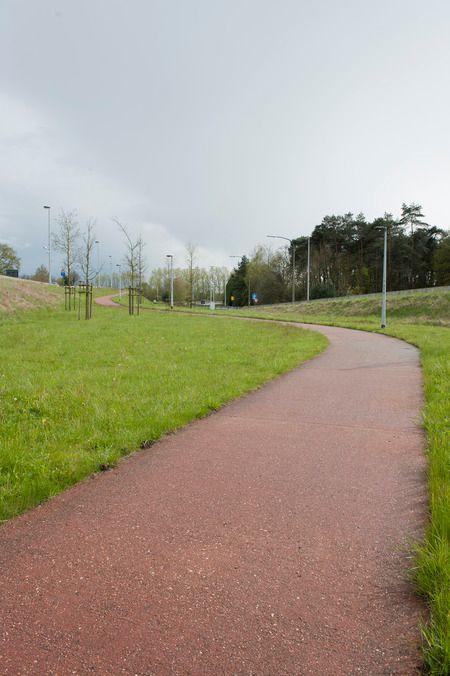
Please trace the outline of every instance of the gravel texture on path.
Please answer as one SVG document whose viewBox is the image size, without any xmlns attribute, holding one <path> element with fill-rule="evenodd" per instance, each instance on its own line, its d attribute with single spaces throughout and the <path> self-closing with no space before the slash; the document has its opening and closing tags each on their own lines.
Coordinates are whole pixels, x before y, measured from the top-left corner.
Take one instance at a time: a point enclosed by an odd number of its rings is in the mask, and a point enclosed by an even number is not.
<svg viewBox="0 0 450 676">
<path fill-rule="evenodd" d="M 96 476 L 0 527 L 0 674 L 264 674 L 277 676 L 299 674 L 414 674 L 421 668 L 419 619 L 426 613 L 408 581 L 409 543 L 422 535 L 426 517 L 425 442 L 420 423 L 422 384 L 417 349 L 387 336 L 329 327 L 313 327 L 327 336 L 331 344 L 325 353 L 245 397 L 122 461 L 117 469 Z"/>
</svg>

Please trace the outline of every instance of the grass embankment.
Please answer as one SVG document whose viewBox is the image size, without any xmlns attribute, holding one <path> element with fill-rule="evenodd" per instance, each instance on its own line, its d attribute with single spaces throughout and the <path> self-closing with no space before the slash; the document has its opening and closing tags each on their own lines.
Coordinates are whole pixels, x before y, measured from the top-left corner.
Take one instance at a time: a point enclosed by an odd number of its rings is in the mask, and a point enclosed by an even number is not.
<svg viewBox="0 0 450 676">
<path fill-rule="evenodd" d="M 40 308 L 54 308 L 60 303 L 61 297 L 61 291 L 58 287 L 35 281 L 10 278 L 0 274 L 0 314 L 7 313 L 11 314 L 20 312 L 26 310 Z"/>
<path fill-rule="evenodd" d="M 308 303 L 304 302 L 258 307 L 243 308 L 231 310 L 240 314 L 250 312 L 254 316 L 262 314 L 267 318 L 333 324 L 368 330 L 377 330 L 380 325 L 380 297 L 368 297 L 360 298 L 356 297 L 350 297 L 312 301 Z M 437 291 L 411 293 L 388 296 L 388 318 L 390 327 L 400 324 L 429 325 L 450 327 L 450 291 Z"/>
<path fill-rule="evenodd" d="M 450 292 L 437 291 L 430 293 L 418 293 L 388 297 L 388 327 L 382 332 L 414 344 L 420 349 L 424 378 L 425 398 L 424 421 L 428 442 L 429 521 L 424 542 L 418 545 L 413 575 L 419 592 L 425 596 L 430 608 L 430 622 L 423 630 L 425 665 L 432 674 L 446 675 L 450 673 L 450 314 Z M 375 331 L 380 329 L 380 298 L 355 298 L 357 297 L 272 306 L 245 308 L 226 311 L 229 315 L 332 325 Z"/>
<path fill-rule="evenodd" d="M 36 309 L 49 309 L 59 307 L 64 296 L 64 287 L 55 284 L 51 286 L 47 283 L 7 277 L 0 274 L 0 315 L 6 313 L 17 316 L 20 320 L 21 312 Z M 93 287 L 93 298 L 119 292 L 115 289 Z M 78 293 L 76 293 L 76 304 L 78 307 Z"/>
<path fill-rule="evenodd" d="M 123 311 L 95 306 L 92 321 L 77 321 L 75 312 L 52 310 L 23 312 L 13 317 L 0 315 L 1 366 L 0 374 L 0 519 L 6 519 L 42 501 L 101 468 L 114 464 L 120 457 L 205 414 L 320 352 L 326 345 L 325 339 L 311 332 L 270 324 L 264 326 L 243 322 L 211 321 L 205 318 L 149 312 L 133 318 Z"/>
</svg>

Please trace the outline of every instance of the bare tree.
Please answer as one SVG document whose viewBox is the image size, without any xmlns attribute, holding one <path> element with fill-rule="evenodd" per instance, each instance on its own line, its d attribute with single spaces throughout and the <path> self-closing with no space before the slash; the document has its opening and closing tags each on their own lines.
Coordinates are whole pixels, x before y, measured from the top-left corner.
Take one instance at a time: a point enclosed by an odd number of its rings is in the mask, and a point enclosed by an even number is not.
<svg viewBox="0 0 450 676">
<path fill-rule="evenodd" d="M 80 265 L 83 279 L 86 284 L 90 284 L 92 280 L 99 273 L 92 270 L 92 259 L 95 242 L 95 233 L 94 229 L 96 221 L 88 220 L 86 224 L 86 229 L 82 237 L 82 246 L 79 252 Z"/>
<path fill-rule="evenodd" d="M 225 284 L 229 276 L 228 270 L 224 267 L 213 266 L 209 268 L 208 275 L 218 294 L 223 294 L 224 292 Z"/>
<path fill-rule="evenodd" d="M 76 217 L 76 211 L 68 212 L 61 210 L 60 215 L 57 220 L 59 231 L 53 235 L 53 244 L 55 248 L 63 254 L 66 282 L 68 285 L 72 285 L 74 281 L 74 269 L 77 252 L 77 243 L 80 233 Z"/>
<path fill-rule="evenodd" d="M 126 226 L 117 219 L 113 219 L 113 220 L 122 232 L 125 238 L 127 251 L 124 258 L 128 273 L 131 287 L 134 287 L 138 268 L 138 261 L 139 239 L 136 241 L 132 240 L 129 234 Z"/>
<path fill-rule="evenodd" d="M 143 240 L 142 235 L 139 235 L 137 242 L 137 268 L 138 284 L 140 289 L 142 289 L 143 279 L 144 274 L 147 269 L 147 265 L 144 256 L 144 251 L 145 243 Z"/>
<path fill-rule="evenodd" d="M 164 288 L 165 274 L 165 270 L 161 268 L 157 268 L 152 271 L 150 276 L 149 283 L 150 287 L 155 290 L 155 297 L 156 301 L 159 301 L 162 292 Z"/>
<path fill-rule="evenodd" d="M 189 298 L 189 306 L 192 307 L 194 296 L 195 267 L 196 256 L 197 252 L 197 246 L 189 242 L 186 246 L 186 260 L 188 267 Z"/>
</svg>

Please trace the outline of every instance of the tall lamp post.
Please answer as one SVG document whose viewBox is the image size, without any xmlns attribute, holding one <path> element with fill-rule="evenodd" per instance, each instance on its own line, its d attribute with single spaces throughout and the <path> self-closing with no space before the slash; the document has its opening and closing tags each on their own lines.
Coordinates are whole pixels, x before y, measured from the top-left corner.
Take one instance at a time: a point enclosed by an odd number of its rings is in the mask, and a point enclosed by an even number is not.
<svg viewBox="0 0 450 676">
<path fill-rule="evenodd" d="M 296 302 L 295 301 L 295 251 L 294 240 L 284 236 L 272 235 L 267 235 L 267 237 L 272 238 L 282 239 L 288 241 L 292 248 L 292 303 Z"/>
<path fill-rule="evenodd" d="M 310 240 L 310 236 L 308 236 L 307 249 L 307 296 L 306 300 L 309 301 L 310 299 Z"/>
<path fill-rule="evenodd" d="M 121 267 L 122 267 L 121 264 L 116 264 L 116 267 L 119 268 L 119 296 L 121 299 L 122 295 L 122 284 Z"/>
<path fill-rule="evenodd" d="M 113 286 L 113 279 L 112 260 L 112 255 L 108 255 L 109 259 L 110 275 L 110 287 L 112 290 Z"/>
<path fill-rule="evenodd" d="M 48 218 L 48 274 L 49 278 L 48 279 L 48 283 L 50 284 L 52 283 L 51 274 L 51 217 L 50 215 L 51 207 L 45 204 L 43 208 L 47 210 Z"/>
<path fill-rule="evenodd" d="M 386 288 L 387 284 L 387 225 L 384 228 L 384 241 L 383 264 L 382 292 L 381 324 L 381 328 L 386 328 L 386 314 L 387 296 L 387 292 Z"/>
<path fill-rule="evenodd" d="M 166 257 L 170 259 L 170 306 L 172 310 L 174 306 L 174 288 L 173 267 L 173 255 L 171 254 L 166 254 Z"/>
<path fill-rule="evenodd" d="M 94 242 L 97 246 L 97 265 L 96 284 L 98 288 L 99 286 L 99 281 L 100 261 L 100 247 L 99 249 L 100 244 L 99 240 L 95 240 Z"/>
</svg>

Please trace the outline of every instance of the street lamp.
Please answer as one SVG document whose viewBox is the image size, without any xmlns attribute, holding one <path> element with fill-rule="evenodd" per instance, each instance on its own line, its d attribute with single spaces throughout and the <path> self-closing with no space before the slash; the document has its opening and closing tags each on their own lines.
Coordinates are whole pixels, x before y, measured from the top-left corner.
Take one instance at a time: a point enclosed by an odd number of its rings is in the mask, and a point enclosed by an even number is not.
<svg viewBox="0 0 450 676">
<path fill-rule="evenodd" d="M 50 213 L 51 207 L 45 204 L 43 208 L 47 210 L 48 216 L 48 248 L 47 246 L 48 252 L 48 273 L 49 277 L 48 282 L 50 284 L 52 283 L 51 276 L 51 218 Z"/>
<path fill-rule="evenodd" d="M 292 303 L 296 302 L 295 301 L 295 251 L 294 240 L 284 236 L 272 235 L 267 235 L 267 237 L 272 238 L 276 238 L 285 240 L 289 242 L 292 248 Z"/>
<path fill-rule="evenodd" d="M 170 258 L 170 306 L 172 310 L 174 306 L 174 288 L 173 267 L 173 255 L 171 254 L 166 254 L 166 258 Z"/>
<path fill-rule="evenodd" d="M 109 264 L 110 270 L 110 287 L 112 290 L 113 286 L 113 279 L 112 262 L 112 255 L 108 255 L 109 259 L 110 266 Z"/>
<path fill-rule="evenodd" d="M 119 296 L 121 299 L 122 295 L 122 285 L 121 268 L 121 264 L 116 264 L 116 268 L 117 266 L 119 269 Z"/>
<path fill-rule="evenodd" d="M 310 236 L 308 236 L 307 249 L 307 296 L 306 300 L 309 301 L 310 299 L 310 240 L 311 240 Z"/>
<path fill-rule="evenodd" d="M 97 246 L 97 264 L 96 283 L 97 287 L 99 287 L 99 280 L 100 260 L 100 251 L 99 247 L 100 243 L 99 240 L 95 240 L 94 242 Z"/>
<path fill-rule="evenodd" d="M 386 287 L 387 269 L 387 224 L 384 228 L 384 241 L 383 264 L 382 294 L 381 322 L 381 328 L 386 328 L 386 315 L 387 293 Z"/>
</svg>

